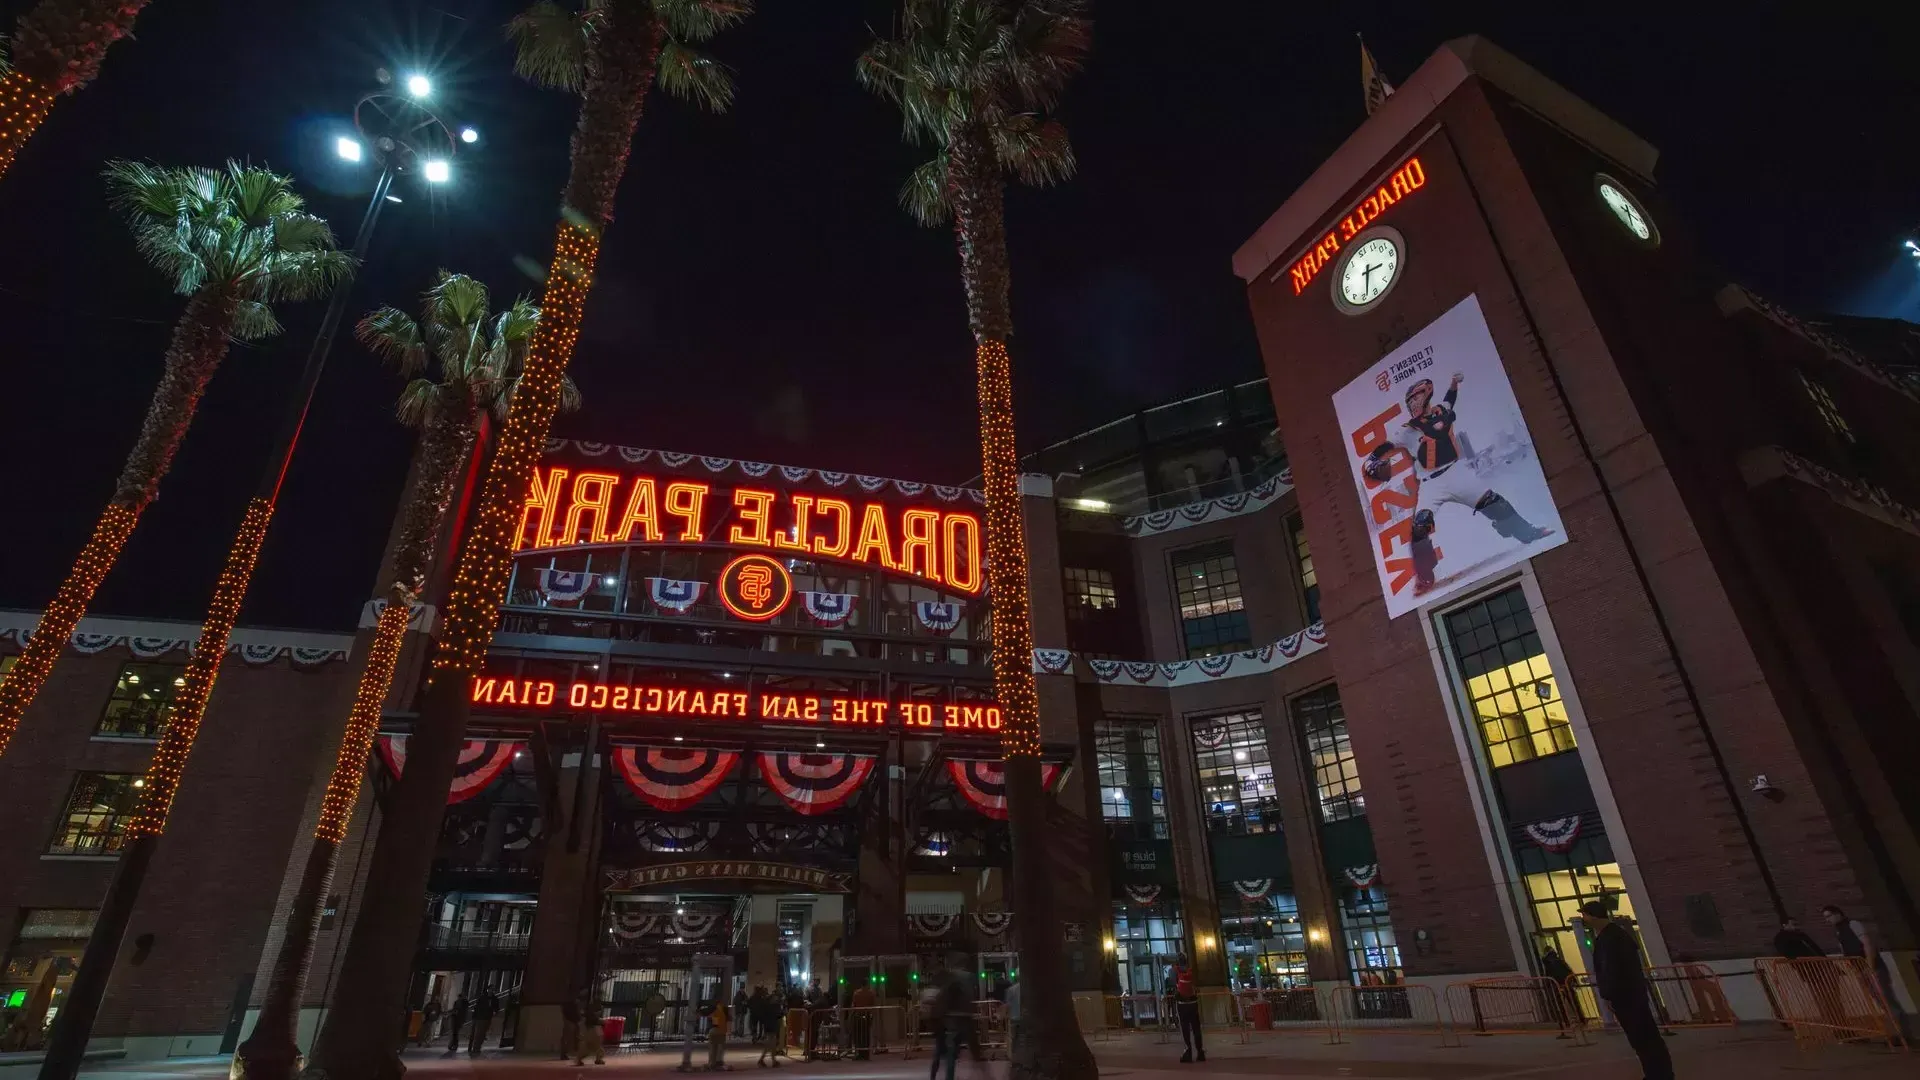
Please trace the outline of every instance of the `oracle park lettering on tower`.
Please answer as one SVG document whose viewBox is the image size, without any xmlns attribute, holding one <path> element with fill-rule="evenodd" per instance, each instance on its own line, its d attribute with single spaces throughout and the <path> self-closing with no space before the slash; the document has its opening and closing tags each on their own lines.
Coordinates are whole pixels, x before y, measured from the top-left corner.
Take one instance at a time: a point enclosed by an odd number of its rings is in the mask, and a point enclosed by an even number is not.
<svg viewBox="0 0 1920 1080">
<path fill-rule="evenodd" d="M 1410 159 L 1392 173 L 1376 190 L 1359 201 L 1334 228 L 1330 230 L 1290 267 L 1289 272 L 1295 296 L 1301 294 L 1321 271 L 1335 260 L 1340 250 L 1391 207 L 1425 185 L 1427 178 L 1419 157 Z"/>
<path fill-rule="evenodd" d="M 578 711 L 676 719 L 690 718 L 710 721 L 881 728 L 891 727 L 925 731 L 998 733 L 1003 723 L 1000 707 L 989 703 L 941 704 L 825 695 L 675 686 L 617 685 L 586 681 L 567 681 L 477 675 L 471 682 L 471 703 L 494 710 Z"/>
<path fill-rule="evenodd" d="M 901 507 L 875 501 L 854 502 L 829 495 L 737 486 L 728 491 L 702 481 L 552 466 L 535 469 L 516 534 L 516 550 L 652 543 L 721 545 L 868 564 L 931 582 L 957 593 L 977 594 L 983 586 L 982 524 L 977 514 L 959 510 Z"/>
</svg>

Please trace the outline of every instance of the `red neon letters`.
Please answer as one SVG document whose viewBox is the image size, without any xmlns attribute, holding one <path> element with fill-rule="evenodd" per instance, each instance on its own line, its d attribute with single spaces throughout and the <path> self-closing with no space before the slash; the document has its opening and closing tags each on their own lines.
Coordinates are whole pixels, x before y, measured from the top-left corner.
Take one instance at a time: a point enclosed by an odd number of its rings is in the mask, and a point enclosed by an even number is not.
<svg viewBox="0 0 1920 1080">
<path fill-rule="evenodd" d="M 478 676 L 471 683 L 471 703 L 496 710 L 517 709 L 618 713 L 659 717 L 749 721 L 766 724 L 820 724 L 995 733 L 1003 726 L 1000 707 L 992 704 L 932 704 L 805 694 L 788 694 L 668 686 L 618 685 L 589 682 Z"/>
<path fill-rule="evenodd" d="M 1422 188 L 1427 178 L 1420 158 L 1411 158 L 1390 176 L 1387 181 L 1353 207 L 1337 226 L 1314 244 L 1290 269 L 1294 295 L 1299 295 L 1324 268 L 1333 261 L 1344 244 L 1350 241 L 1389 208 L 1413 192 Z"/>
</svg>

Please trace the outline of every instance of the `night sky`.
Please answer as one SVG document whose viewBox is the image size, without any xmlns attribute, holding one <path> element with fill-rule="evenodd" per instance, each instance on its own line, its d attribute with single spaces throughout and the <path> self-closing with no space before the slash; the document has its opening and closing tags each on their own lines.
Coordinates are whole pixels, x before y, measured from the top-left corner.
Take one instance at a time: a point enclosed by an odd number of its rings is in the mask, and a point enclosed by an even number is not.
<svg viewBox="0 0 1920 1080">
<path fill-rule="evenodd" d="M 1032 449 L 1157 401 L 1261 374 L 1233 251 L 1363 119 L 1354 31 L 1362 31 L 1390 76 L 1402 80 L 1445 38 L 1480 31 L 1661 148 L 1658 182 L 1732 276 L 1802 309 L 1920 317 L 1920 277 L 1898 245 L 1920 228 L 1920 91 L 1904 41 L 1835 4 L 1757 17 L 1690 13 L 1688 5 L 1626 5 L 1346 4 L 1325 12 L 1267 0 L 1224 0 L 1190 23 L 1185 5 L 1108 0 L 1096 5 L 1094 55 L 1061 112 L 1075 139 L 1081 175 L 1062 189 L 1014 192 L 1009 205 L 1023 449 Z M 432 73 L 447 117 L 484 133 L 436 196 L 407 185 L 386 216 L 348 311 L 413 302 L 437 266 L 480 276 L 501 301 L 536 286 L 522 267 L 547 261 L 575 99 L 515 80 L 500 29 L 516 4 L 350 0 L 156 0 L 91 88 L 64 100 L 0 186 L 1 443 L 7 451 L 0 607 L 42 606 L 90 529 L 139 425 L 180 303 L 103 206 L 100 164 L 113 156 L 209 166 L 234 156 L 296 174 L 313 207 L 350 237 L 373 178 L 336 161 L 331 145 L 376 66 Z M 589 404 L 560 433 L 628 444 L 950 483 L 977 472 L 971 354 L 950 233 L 920 228 L 895 207 L 896 186 L 922 153 L 900 144 L 896 115 L 853 83 L 853 59 L 895 7 L 886 0 L 761 0 L 763 11 L 713 47 L 739 74 L 739 102 L 720 118 L 656 96 L 640 129 L 573 370 Z M 334 353 L 243 618 L 245 624 L 348 629 L 369 592 L 411 445 L 390 415 L 399 380 L 347 340 Z M 285 336 L 232 351 L 156 504 L 93 606 L 95 613 L 198 620 L 319 315 L 319 303 L 281 308 Z M 4 27 L 27 3 L 3 0 Z"/>
</svg>

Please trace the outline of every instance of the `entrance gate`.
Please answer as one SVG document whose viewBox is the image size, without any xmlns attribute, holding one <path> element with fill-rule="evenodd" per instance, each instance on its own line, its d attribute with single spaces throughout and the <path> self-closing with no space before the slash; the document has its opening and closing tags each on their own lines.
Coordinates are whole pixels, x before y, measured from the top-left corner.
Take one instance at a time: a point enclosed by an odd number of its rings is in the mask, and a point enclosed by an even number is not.
<svg viewBox="0 0 1920 1080">
<path fill-rule="evenodd" d="M 733 957 L 729 954 L 702 954 L 695 954 L 692 960 L 687 994 L 691 1009 L 697 1010 L 699 1003 L 705 1001 L 727 1001 L 730 1009 L 733 974 Z M 699 1025 L 691 1014 L 683 1024 L 685 1040 L 679 1071 L 685 1072 L 694 1070 L 693 1056 Z"/>
</svg>

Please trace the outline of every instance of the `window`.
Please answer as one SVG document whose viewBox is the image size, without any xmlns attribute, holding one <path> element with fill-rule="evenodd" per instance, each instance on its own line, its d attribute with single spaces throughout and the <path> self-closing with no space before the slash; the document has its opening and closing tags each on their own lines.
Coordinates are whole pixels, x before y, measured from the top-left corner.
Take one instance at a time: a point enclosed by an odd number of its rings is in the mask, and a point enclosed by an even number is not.
<svg viewBox="0 0 1920 1080">
<path fill-rule="evenodd" d="M 1855 436 L 1830 393 L 1824 385 L 1808 376 L 1803 370 L 1798 373 L 1804 390 L 1824 422 L 1835 435 L 1849 443 L 1855 441 Z"/>
<path fill-rule="evenodd" d="M 1259 712 L 1246 712 L 1194 720 L 1192 738 L 1200 791 L 1209 832 L 1219 834 L 1278 833 L 1281 829 L 1281 816 L 1265 730 Z"/>
<path fill-rule="evenodd" d="M 1237 567 L 1230 545 L 1219 544 L 1177 553 L 1173 558 L 1172 569 L 1186 650 L 1189 658 L 1201 658 L 1251 647 L 1250 633 L 1245 615 Z"/>
<path fill-rule="evenodd" d="M 1154 721 L 1100 720 L 1095 725 L 1096 756 L 1102 813 L 1112 837 L 1128 839 L 1166 839 L 1169 835 L 1157 732 Z"/>
<path fill-rule="evenodd" d="M 1469 703 L 1492 765 L 1497 768 L 1574 749 L 1576 744 L 1565 703 L 1521 590 L 1518 586 L 1444 616 L 1447 632 L 1459 664 Z"/>
<path fill-rule="evenodd" d="M 1117 594 L 1112 573 L 1106 570 L 1069 568 L 1064 570 L 1069 617 L 1081 617 L 1090 611 L 1117 611 Z"/>
<path fill-rule="evenodd" d="M 1340 909 L 1344 940 L 1352 976 L 1356 985 L 1375 985 L 1400 982 L 1401 973 L 1400 953 L 1389 917 L 1387 895 L 1382 887 L 1348 888 L 1342 897 Z"/>
<path fill-rule="evenodd" d="M 183 668 L 176 665 L 145 663 L 129 663 L 122 667 L 118 681 L 97 729 L 99 735 L 147 739 L 159 739 L 171 719 L 175 698 L 185 684 Z"/>
<path fill-rule="evenodd" d="M 132 819 L 141 778 L 132 774 L 82 773 L 77 776 L 60 824 L 48 848 L 48 854 L 75 855 L 115 855 L 123 845 L 126 827 Z"/>
<path fill-rule="evenodd" d="M 1289 525 L 1301 582 L 1303 599 L 1309 624 L 1321 622 L 1320 596 L 1314 564 L 1301 517 L 1295 515 L 1290 520 Z"/>
<path fill-rule="evenodd" d="M 1365 815 L 1365 801 L 1337 687 L 1329 686 L 1296 698 L 1292 705 L 1295 721 L 1301 733 L 1316 788 L 1323 821 L 1333 822 Z"/>
<path fill-rule="evenodd" d="M 1161 901 L 1144 905 L 1126 901 L 1113 901 L 1115 953 L 1121 992 L 1127 994 L 1150 995 L 1156 999 L 1173 991 L 1171 970 L 1178 954 L 1186 950 L 1180 903 Z M 1126 1018 L 1137 1022 L 1150 1021 L 1157 1004 L 1155 1000 L 1139 1000 L 1131 1003 L 1133 1012 Z"/>
<path fill-rule="evenodd" d="M 1241 897 L 1236 908 L 1226 885 L 1222 885 L 1221 939 L 1225 942 L 1230 985 L 1233 990 L 1280 989 L 1311 986 L 1307 971 L 1305 931 L 1298 913 L 1298 903 L 1294 894 L 1274 892 L 1251 900 Z"/>
<path fill-rule="evenodd" d="M 1550 946 L 1577 972 L 1585 971 L 1584 960 L 1570 925 L 1581 904 L 1600 898 L 1618 915 L 1633 918 L 1634 911 L 1618 862 L 1614 862 L 1605 838 L 1582 837 L 1564 854 L 1551 853 L 1530 844 L 1516 852 L 1535 923 L 1533 948 L 1537 957 Z"/>
</svg>

